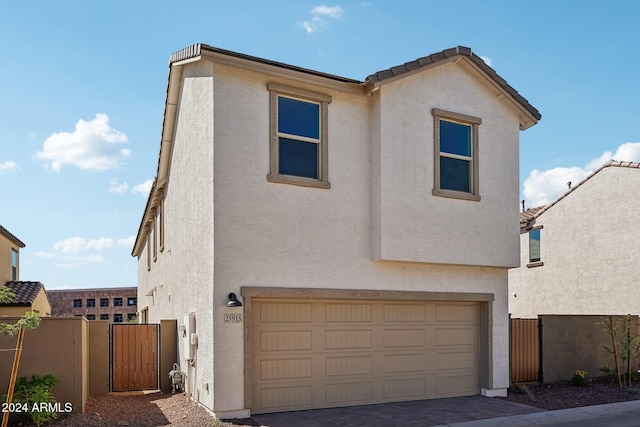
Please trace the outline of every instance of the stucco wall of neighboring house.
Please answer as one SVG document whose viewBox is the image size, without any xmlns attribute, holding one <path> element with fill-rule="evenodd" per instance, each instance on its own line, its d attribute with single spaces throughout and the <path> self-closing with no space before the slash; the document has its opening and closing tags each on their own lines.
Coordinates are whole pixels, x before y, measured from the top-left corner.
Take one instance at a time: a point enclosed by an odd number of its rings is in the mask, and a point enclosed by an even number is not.
<svg viewBox="0 0 640 427">
<path fill-rule="evenodd" d="M 0 233 L 0 286 L 4 285 L 8 281 L 14 280 L 12 276 L 12 249 L 19 251 L 20 248 L 16 245 L 9 239 Z M 19 263 L 18 266 L 18 276 L 15 280 L 19 280 Z"/>
<path fill-rule="evenodd" d="M 8 306 L 0 306 L 0 317 L 18 317 L 22 316 L 31 309 L 30 306 L 25 305 L 23 306 Z"/>
<path fill-rule="evenodd" d="M 183 323 L 183 315 L 195 312 L 198 337 L 197 359 L 192 366 L 186 363 L 181 354 L 181 369 L 189 375 L 187 390 L 198 401 L 213 411 L 214 406 L 212 382 L 214 378 L 213 367 L 213 334 L 212 314 L 213 259 L 213 162 L 213 69 L 210 64 L 196 63 L 185 67 L 183 76 L 184 82 L 178 114 L 171 164 L 171 179 L 165 190 L 164 211 L 165 250 L 159 251 L 159 235 L 156 242 L 158 246 L 156 263 L 151 255 L 151 268 L 147 272 L 147 258 L 148 244 L 141 255 L 139 263 L 138 304 L 139 309 L 149 308 L 149 323 L 158 323 L 165 319 L 176 319 L 179 326 Z M 160 372 L 161 376 L 167 376 L 169 372 Z M 149 240 L 153 246 L 153 237 Z"/>
<path fill-rule="evenodd" d="M 383 85 L 379 93 L 379 137 L 373 139 L 380 164 L 373 172 L 380 174 L 379 183 L 372 191 L 381 193 L 373 198 L 380 201 L 372 207 L 381 221 L 379 230 L 373 229 L 375 237 L 373 252 L 381 259 L 388 260 L 507 267 L 518 267 L 518 213 L 516 207 L 519 195 L 518 179 L 519 149 L 519 125 L 517 114 L 503 101 L 497 98 L 494 89 L 489 89 L 460 64 L 450 63 Z M 431 192 L 434 187 L 434 127 L 433 108 L 480 118 L 478 146 L 480 202 L 432 196 Z"/>
<path fill-rule="evenodd" d="M 541 259 L 543 266 L 532 268 L 525 267 L 529 262 L 529 237 L 527 233 L 521 235 L 521 267 L 509 271 L 509 309 L 512 317 L 535 317 L 540 314 L 586 314 L 595 315 L 639 313 L 637 301 L 640 296 L 636 279 L 640 271 L 640 258 L 638 254 L 638 228 L 636 214 L 640 209 L 640 199 L 634 196 L 633 189 L 640 187 L 640 170 L 631 168 L 610 166 L 603 169 L 542 214 L 533 225 L 541 227 Z"/>
<path fill-rule="evenodd" d="M 139 308 L 149 307 L 149 322 L 176 318 L 180 326 L 184 314 L 195 311 L 198 337 L 195 367 L 182 362 L 189 375 L 188 393 L 221 417 L 242 414 L 246 407 L 244 399 L 244 324 L 223 322 L 226 306 L 230 291 L 240 296 L 242 286 L 446 292 L 455 300 L 455 293 L 493 293 L 489 317 L 492 364 L 487 385 L 497 390 L 508 387 L 507 266 L 516 265 L 518 185 L 518 119 L 484 84 L 449 64 L 383 87 L 378 95 L 356 95 L 219 64 L 198 62 L 184 65 L 183 85 L 164 207 L 164 249 L 147 272 L 147 252 L 153 236 L 139 257 Z M 272 81 L 333 96 L 329 109 L 329 190 L 269 182 L 269 93 L 266 85 Z M 433 198 L 433 118 L 430 110 L 435 107 L 481 117 L 480 158 L 481 202 Z M 440 90 L 421 89 L 427 76 L 442 85 Z M 417 131 L 403 129 L 407 123 L 421 122 Z M 383 260 L 374 262 L 376 243 Z M 418 95 L 431 98 L 426 105 Z"/>
<path fill-rule="evenodd" d="M 41 290 L 36 297 L 32 304 L 32 310 L 38 312 L 40 317 L 45 317 L 51 315 L 51 306 L 48 299 L 44 289 Z"/>
</svg>

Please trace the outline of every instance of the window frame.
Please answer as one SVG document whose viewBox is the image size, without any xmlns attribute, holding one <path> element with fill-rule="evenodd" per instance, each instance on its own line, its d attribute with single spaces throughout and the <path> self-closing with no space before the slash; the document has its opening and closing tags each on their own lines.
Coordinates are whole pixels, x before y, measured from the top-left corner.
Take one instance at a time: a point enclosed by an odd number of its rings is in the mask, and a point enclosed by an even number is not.
<svg viewBox="0 0 640 427">
<path fill-rule="evenodd" d="M 331 96 L 305 89 L 297 88 L 271 82 L 266 85 L 269 92 L 270 149 L 270 173 L 266 176 L 269 182 L 328 189 L 332 186 L 329 181 L 328 162 L 328 105 L 332 100 Z M 283 97 L 319 105 L 320 117 L 318 146 L 318 179 L 280 174 L 279 169 L 279 144 L 278 117 L 278 97 Z M 297 140 L 291 136 L 287 134 L 287 138 Z"/>
<path fill-rule="evenodd" d="M 127 306 L 129 307 L 133 306 L 137 306 L 137 297 L 127 297 Z M 133 303 L 130 302 L 133 301 Z"/>
<path fill-rule="evenodd" d="M 114 297 L 113 302 L 113 306 L 115 307 L 119 307 L 123 306 L 123 298 L 121 297 Z"/>
<path fill-rule="evenodd" d="M 481 201 L 479 179 L 479 127 L 482 123 L 482 119 L 477 117 L 467 115 L 433 108 L 432 113 L 434 124 L 434 187 L 432 193 L 435 196 L 475 201 Z M 441 178 L 440 163 L 441 157 L 451 158 L 463 160 L 467 160 L 468 156 L 461 156 L 450 153 L 445 153 L 444 157 L 440 148 L 440 121 L 445 121 L 470 127 L 471 137 L 470 145 L 471 143 L 470 169 L 469 184 L 470 192 L 465 192 L 441 188 Z"/>
<path fill-rule="evenodd" d="M 18 281 L 19 275 L 19 251 L 14 248 L 12 248 L 12 261 L 11 259 L 12 265 L 12 280 L 14 281 Z"/>
<path fill-rule="evenodd" d="M 123 323 L 123 314 L 121 313 L 114 313 L 113 316 L 113 323 Z"/>
<path fill-rule="evenodd" d="M 544 226 L 538 226 L 527 229 L 528 233 L 528 238 L 529 242 L 528 249 L 528 259 L 529 261 L 526 266 L 529 268 L 535 267 L 539 267 L 544 265 L 541 255 L 542 255 L 541 246 L 541 240 L 542 235 L 541 231 Z M 532 232 L 536 232 L 538 236 L 538 258 L 532 258 Z"/>
<path fill-rule="evenodd" d="M 95 308 L 96 306 L 96 299 L 94 298 L 87 298 L 86 301 L 86 307 L 91 308 Z"/>
<path fill-rule="evenodd" d="M 75 298 L 74 300 L 73 298 L 72 304 L 73 308 L 81 308 L 83 307 L 82 300 L 81 298 Z"/>
<path fill-rule="evenodd" d="M 100 307 L 109 307 L 109 298 L 100 298 Z"/>
<path fill-rule="evenodd" d="M 110 316 L 109 313 L 101 313 L 99 316 L 99 320 L 105 320 L 109 321 L 110 320 Z"/>
</svg>

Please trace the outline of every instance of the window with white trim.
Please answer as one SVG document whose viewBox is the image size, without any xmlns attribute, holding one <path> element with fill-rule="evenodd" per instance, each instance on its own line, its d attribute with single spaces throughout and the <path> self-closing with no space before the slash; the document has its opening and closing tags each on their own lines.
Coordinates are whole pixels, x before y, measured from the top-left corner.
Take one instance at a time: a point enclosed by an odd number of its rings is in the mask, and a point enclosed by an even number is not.
<svg viewBox="0 0 640 427">
<path fill-rule="evenodd" d="M 529 232 L 529 262 L 532 263 L 541 262 L 541 228 L 533 229 Z"/>
<path fill-rule="evenodd" d="M 434 185 L 433 194 L 439 196 L 479 201 L 478 140 L 478 129 L 483 120 L 479 118 L 437 109 L 433 109 L 432 114 L 434 118 Z"/>
<path fill-rule="evenodd" d="M 267 87 L 270 93 L 270 172 L 268 176 L 268 181 L 281 183 L 324 188 L 330 188 L 328 177 L 328 126 L 327 122 L 328 104 L 332 101 L 330 96 L 314 92 L 304 89 L 294 88 L 270 82 Z"/>
</svg>

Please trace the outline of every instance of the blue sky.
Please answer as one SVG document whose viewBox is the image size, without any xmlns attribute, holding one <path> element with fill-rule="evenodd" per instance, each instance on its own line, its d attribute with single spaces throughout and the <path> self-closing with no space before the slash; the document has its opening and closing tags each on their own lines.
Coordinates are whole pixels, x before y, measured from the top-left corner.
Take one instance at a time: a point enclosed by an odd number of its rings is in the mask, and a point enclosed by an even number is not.
<svg viewBox="0 0 640 427">
<path fill-rule="evenodd" d="M 565 190 L 567 181 L 578 182 L 607 159 L 640 161 L 640 87 L 638 83 L 640 2 L 571 0 L 526 2 L 504 1 L 282 1 L 188 2 L 112 0 L 108 1 L 55 1 L 0 2 L 0 189 L 0 223 L 27 244 L 21 252 L 21 280 L 39 280 L 49 289 L 130 286 L 137 284 L 137 264 L 130 254 L 157 161 L 170 54 L 196 42 L 359 80 L 373 73 L 456 45 L 470 46 L 543 114 L 539 124 L 521 134 L 521 192 L 529 208 L 552 200 Z"/>
</svg>

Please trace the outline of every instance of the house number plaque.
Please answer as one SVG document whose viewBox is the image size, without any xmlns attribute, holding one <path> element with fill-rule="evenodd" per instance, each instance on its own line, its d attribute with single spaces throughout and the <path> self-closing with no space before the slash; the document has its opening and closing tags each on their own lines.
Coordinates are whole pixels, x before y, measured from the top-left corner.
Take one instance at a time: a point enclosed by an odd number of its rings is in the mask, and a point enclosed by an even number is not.
<svg viewBox="0 0 640 427">
<path fill-rule="evenodd" d="M 242 321 L 242 314 L 240 313 L 224 313 L 224 322 L 227 323 L 241 323 Z"/>
</svg>

